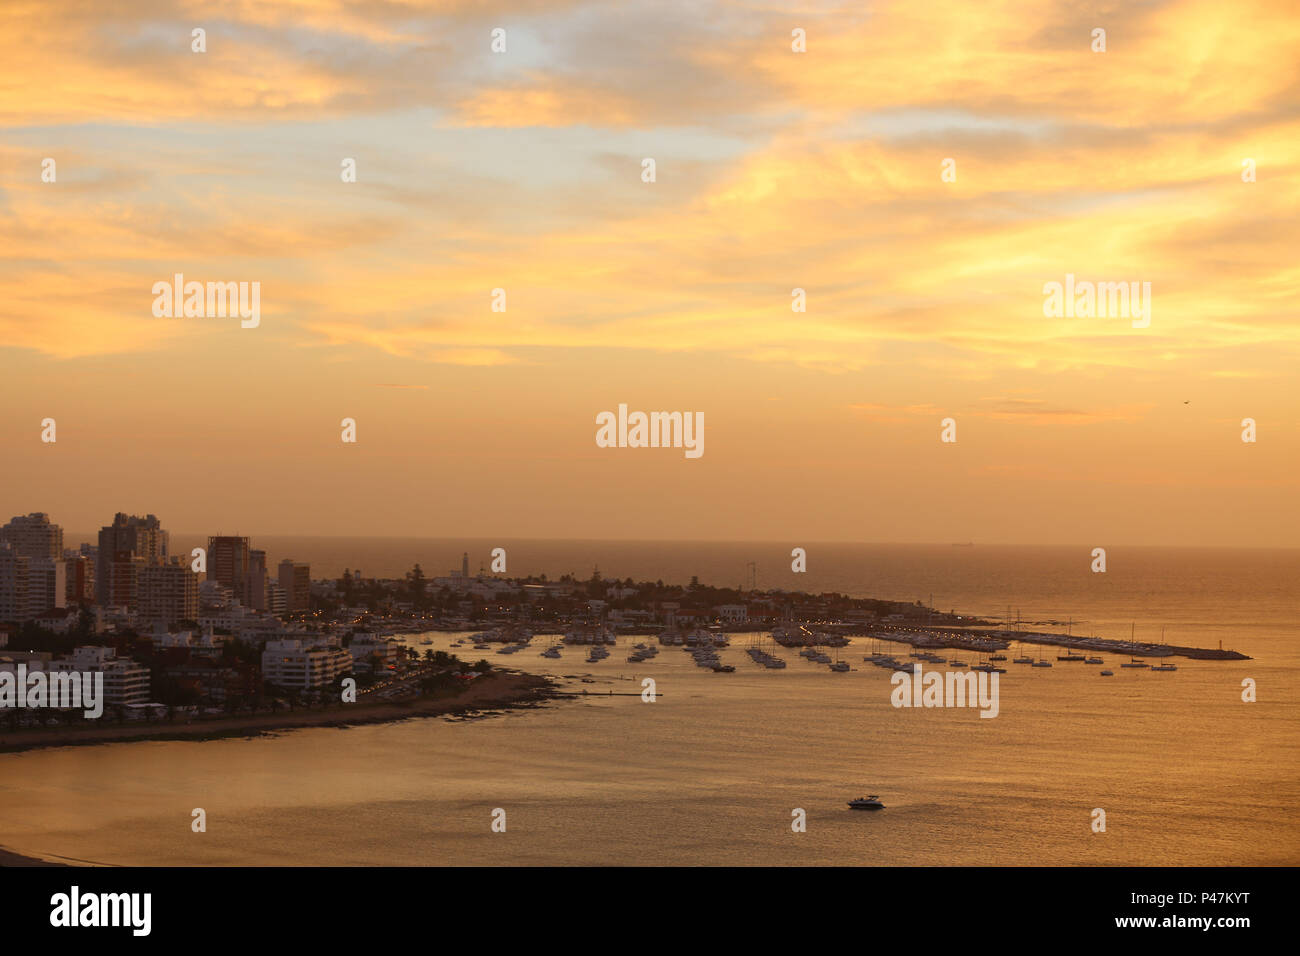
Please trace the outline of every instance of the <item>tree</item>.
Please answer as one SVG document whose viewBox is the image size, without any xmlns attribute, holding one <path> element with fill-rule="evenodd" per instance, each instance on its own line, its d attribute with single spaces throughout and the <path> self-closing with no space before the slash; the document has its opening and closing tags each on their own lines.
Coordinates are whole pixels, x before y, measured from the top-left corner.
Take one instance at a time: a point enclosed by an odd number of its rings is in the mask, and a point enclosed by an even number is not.
<svg viewBox="0 0 1300 956">
<path fill-rule="evenodd" d="M 407 573 L 406 577 L 409 584 L 414 606 L 419 609 L 424 606 L 426 579 L 418 561 L 411 571 Z"/>
<path fill-rule="evenodd" d="M 77 622 L 74 629 L 74 633 L 78 644 L 88 643 L 93 631 L 93 618 L 87 606 L 82 605 L 79 610 Z"/>
</svg>

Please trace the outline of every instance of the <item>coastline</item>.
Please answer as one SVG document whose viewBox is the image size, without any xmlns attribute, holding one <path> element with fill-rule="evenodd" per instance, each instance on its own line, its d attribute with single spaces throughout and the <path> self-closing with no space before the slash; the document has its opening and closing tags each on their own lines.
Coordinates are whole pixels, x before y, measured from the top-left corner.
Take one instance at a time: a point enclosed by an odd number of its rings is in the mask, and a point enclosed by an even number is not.
<svg viewBox="0 0 1300 956">
<path fill-rule="evenodd" d="M 56 730 L 32 729 L 0 734 L 0 753 L 20 752 L 51 747 L 86 746 L 147 740 L 206 740 L 267 735 L 308 727 L 341 727 L 390 722 L 413 718 L 446 716 L 481 710 L 521 708 L 571 696 L 558 690 L 552 678 L 527 673 L 498 671 L 483 677 L 453 697 L 418 698 L 414 700 L 340 706 L 327 710 L 304 710 L 272 714 L 237 715 L 183 724 L 161 725 L 154 723 Z M 4 865 L 4 851 L 0 849 L 0 865 Z"/>
<path fill-rule="evenodd" d="M 69 864 L 48 861 L 15 853 L 0 846 L 0 868 L 11 867 L 65 867 Z"/>
</svg>

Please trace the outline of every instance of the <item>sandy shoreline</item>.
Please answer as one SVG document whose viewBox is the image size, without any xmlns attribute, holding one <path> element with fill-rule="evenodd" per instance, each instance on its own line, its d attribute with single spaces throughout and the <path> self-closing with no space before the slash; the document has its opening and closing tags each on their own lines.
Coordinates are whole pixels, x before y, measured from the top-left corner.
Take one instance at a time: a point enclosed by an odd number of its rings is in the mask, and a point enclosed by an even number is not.
<svg viewBox="0 0 1300 956">
<path fill-rule="evenodd" d="M 498 672 L 480 678 L 455 696 L 366 704 L 344 705 L 326 710 L 303 710 L 273 714 L 240 715 L 183 723 L 147 723 L 48 730 L 39 728 L 0 733 L 0 752 L 17 752 L 49 747 L 80 746 L 144 740 L 197 740 L 269 734 L 306 727 L 342 727 L 401 720 L 414 717 L 433 717 L 487 709 L 527 706 L 544 700 L 567 696 L 558 692 L 550 678 L 530 674 Z"/>
</svg>

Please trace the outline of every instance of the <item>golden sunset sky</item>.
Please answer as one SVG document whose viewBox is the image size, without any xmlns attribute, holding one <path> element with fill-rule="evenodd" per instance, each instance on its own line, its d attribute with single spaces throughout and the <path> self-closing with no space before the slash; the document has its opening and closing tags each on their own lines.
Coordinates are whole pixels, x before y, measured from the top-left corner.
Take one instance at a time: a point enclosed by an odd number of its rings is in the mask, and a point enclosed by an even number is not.
<svg viewBox="0 0 1300 956">
<path fill-rule="evenodd" d="M 889 2 L 873 4 L 426 2 L 420 0 L 191 3 L 9 0 L 0 18 L 0 517 L 41 510 L 72 531 L 97 529 L 117 511 L 157 514 L 172 531 L 280 534 L 1265 545 L 1300 545 L 1300 397 L 1300 17 L 1292 3 Z M 623 403 L 636 410 L 703 411 L 706 454 L 595 447 L 595 415 Z M 180 271 L 187 279 L 261 282 L 261 327 L 241 330 L 237 319 L 154 318 L 152 286 Z M 1044 318 L 1043 286 L 1070 273 L 1083 280 L 1151 282 L 1151 327 L 1136 330 L 1126 318 Z M 357 419 L 358 444 L 340 442 L 341 418 Z M 944 417 L 957 420 L 958 442 L 939 442 Z M 193 28 L 206 29 L 207 53 L 190 52 Z M 807 313 L 790 311 L 794 287 L 807 290 Z M 57 420 L 57 443 L 40 442 L 45 417 Z M 343 158 L 356 159 L 358 182 L 341 182 Z M 656 160 L 657 182 L 641 182 L 642 158 Z M 507 52 L 490 51 L 494 27 L 506 29 Z M 1258 422 L 1258 442 L 1240 440 L 1245 417 Z M 806 30 L 807 53 L 791 52 L 793 29 Z M 489 309 L 496 287 L 507 290 L 507 312 Z M 45 157 L 57 161 L 57 182 L 40 180 Z M 1106 29 L 1106 53 L 1091 51 L 1095 27 Z M 956 160 L 956 182 L 941 181 L 943 159 Z M 1242 182 L 1244 158 L 1255 160 L 1257 182 Z"/>
</svg>

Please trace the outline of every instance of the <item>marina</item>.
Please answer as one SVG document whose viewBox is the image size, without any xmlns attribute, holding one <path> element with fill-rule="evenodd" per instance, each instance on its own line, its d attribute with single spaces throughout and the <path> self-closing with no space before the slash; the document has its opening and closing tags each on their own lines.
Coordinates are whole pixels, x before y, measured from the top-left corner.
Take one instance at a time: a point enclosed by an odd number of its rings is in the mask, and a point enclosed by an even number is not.
<svg viewBox="0 0 1300 956">
<path fill-rule="evenodd" d="M 856 644 L 864 651 L 860 660 L 883 671 L 912 673 L 915 667 L 928 664 L 950 669 L 993 674 L 1007 674 L 1008 654 L 986 651 L 973 663 L 963 657 L 950 657 L 929 648 L 948 648 L 954 639 L 948 634 L 917 629 L 873 631 L 866 639 L 842 637 L 827 644 L 825 629 L 785 624 L 765 632 L 751 633 L 745 652 L 753 664 L 765 670 L 787 671 L 790 662 L 774 652 L 777 647 L 798 648 L 796 658 L 832 673 L 850 673 L 854 668 L 839 656 L 840 648 Z M 736 666 L 724 659 L 723 652 L 731 646 L 731 638 L 719 628 L 694 627 L 687 629 L 661 628 L 655 641 L 627 638 L 625 662 L 636 666 L 655 663 L 663 647 L 678 647 L 696 668 L 714 673 L 735 674 Z M 582 662 L 594 666 L 608 661 L 622 640 L 609 625 L 589 623 L 570 627 L 537 655 L 551 661 L 562 660 L 564 645 L 582 646 L 587 652 Z M 475 640 L 474 648 L 500 644 L 499 655 L 512 655 L 530 646 L 534 632 L 516 625 L 503 625 L 471 637 L 454 640 L 450 647 L 462 646 L 465 641 Z M 1024 633 L 1015 635 L 1022 648 L 1010 663 L 1046 670 L 1055 666 L 1049 657 L 1031 655 Z M 1155 667 L 1136 656 L 1119 665 L 1123 669 L 1173 673 L 1179 668 L 1167 659 Z M 1055 661 L 1100 666 L 1106 664 L 1104 658 L 1072 651 L 1057 656 Z M 918 648 L 907 652 L 885 650 L 889 645 Z M 1116 671 L 1108 667 L 1097 672 L 1102 676 L 1113 677 Z M 834 658 L 822 647 L 836 647 Z M 1141 645 L 1144 651 L 1165 645 Z M 1100 638 L 1090 637 L 1082 640 L 1098 644 Z M 428 637 L 411 643 L 427 644 Z M 969 641 L 959 640 L 958 645 L 966 647 Z M 1125 647 L 1132 642 L 1111 642 Z"/>
</svg>

